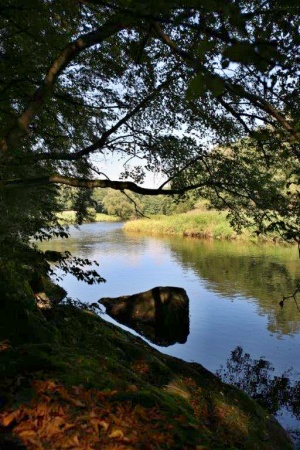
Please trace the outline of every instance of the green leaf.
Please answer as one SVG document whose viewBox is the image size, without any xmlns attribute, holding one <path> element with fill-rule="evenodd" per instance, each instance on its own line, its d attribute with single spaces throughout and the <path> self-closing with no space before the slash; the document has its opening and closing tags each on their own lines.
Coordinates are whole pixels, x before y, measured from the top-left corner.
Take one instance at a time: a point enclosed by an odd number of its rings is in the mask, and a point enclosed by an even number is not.
<svg viewBox="0 0 300 450">
<path fill-rule="evenodd" d="M 221 63 L 221 65 L 223 69 L 227 69 L 229 67 L 230 63 L 231 62 L 227 59 L 223 59 Z"/>
<path fill-rule="evenodd" d="M 190 100 L 203 96 L 209 91 L 215 96 L 219 96 L 223 93 L 225 88 L 225 84 L 223 80 L 219 77 L 213 74 L 197 74 L 191 81 L 187 93 L 187 99 Z"/>
<path fill-rule="evenodd" d="M 223 57 L 226 59 L 230 59 L 232 61 L 238 62 L 249 63 L 253 62 L 253 59 L 257 58 L 257 55 L 251 43 L 247 42 L 238 42 L 228 47 L 227 47 L 223 53 Z"/>
<path fill-rule="evenodd" d="M 270 138 L 270 134 L 268 130 L 264 129 L 261 129 L 253 131 L 252 136 L 255 139 L 260 142 L 268 140 Z"/>
<path fill-rule="evenodd" d="M 213 95 L 217 96 L 221 95 L 224 91 L 225 87 L 225 83 L 224 82 L 220 77 L 216 76 L 212 76 L 209 78 L 207 78 L 207 86 L 211 91 Z"/>
<path fill-rule="evenodd" d="M 197 45 L 196 52 L 197 56 L 200 60 L 204 60 L 204 58 L 207 52 L 209 52 L 213 51 L 216 45 L 216 43 L 212 41 L 204 40 Z"/>
<path fill-rule="evenodd" d="M 187 91 L 187 95 L 186 95 L 188 100 L 192 100 L 193 99 L 201 96 L 205 94 L 206 90 L 205 78 L 202 74 L 198 74 L 192 79 L 190 83 Z"/>
</svg>

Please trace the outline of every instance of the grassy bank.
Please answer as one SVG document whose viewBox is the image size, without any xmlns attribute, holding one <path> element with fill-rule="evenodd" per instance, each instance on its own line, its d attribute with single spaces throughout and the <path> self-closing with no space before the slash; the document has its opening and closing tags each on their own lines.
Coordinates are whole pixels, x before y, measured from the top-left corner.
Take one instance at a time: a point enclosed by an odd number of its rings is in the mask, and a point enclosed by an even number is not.
<svg viewBox="0 0 300 450">
<path fill-rule="evenodd" d="M 237 235 L 228 222 L 225 212 L 220 212 L 212 210 L 195 210 L 187 213 L 178 214 L 169 216 L 155 216 L 149 219 L 145 218 L 128 222 L 124 225 L 124 229 L 127 231 L 156 234 L 181 235 L 186 236 L 206 238 L 225 239 L 250 239 L 250 234 L 246 232 L 241 235 Z"/>
<path fill-rule="evenodd" d="M 103 213 L 96 213 L 92 210 L 91 213 L 90 217 L 86 222 L 86 223 L 97 222 L 118 222 L 122 220 L 119 217 L 105 214 Z M 69 211 L 62 211 L 56 215 L 58 218 L 61 224 L 75 224 L 76 222 L 76 211 L 72 210 L 67 210 Z"/>
<path fill-rule="evenodd" d="M 107 449 L 132 450 L 136 449 L 159 450 L 165 449 L 194 450 L 256 449 L 265 450 L 293 449 L 293 445 L 284 431 L 260 406 L 240 391 L 223 383 L 199 364 L 184 362 L 176 358 L 161 354 L 141 340 L 107 322 L 90 312 L 81 310 L 69 305 L 61 305 L 43 313 L 45 324 L 55 331 L 51 343 L 46 341 L 17 342 L 2 340 L 0 344 L 0 397 L 1 401 L 0 418 L 0 448 L 19 448 L 32 450 L 53 449 Z"/>
</svg>

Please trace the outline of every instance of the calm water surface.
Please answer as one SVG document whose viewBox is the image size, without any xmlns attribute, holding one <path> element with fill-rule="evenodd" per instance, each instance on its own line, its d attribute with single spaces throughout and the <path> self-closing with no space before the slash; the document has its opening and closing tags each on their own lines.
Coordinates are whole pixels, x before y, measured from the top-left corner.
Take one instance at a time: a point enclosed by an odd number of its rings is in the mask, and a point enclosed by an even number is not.
<svg viewBox="0 0 300 450">
<path fill-rule="evenodd" d="M 96 302 L 99 298 L 132 294 L 159 286 L 177 286 L 185 288 L 190 300 L 190 333 L 186 344 L 178 344 L 165 348 L 158 348 L 164 352 L 186 360 L 198 362 L 214 372 L 230 358 L 232 350 L 239 345 L 254 359 L 265 357 L 275 368 L 275 374 L 280 374 L 292 367 L 294 380 L 299 379 L 300 365 L 299 351 L 300 337 L 300 314 L 293 300 L 288 300 L 284 308 L 280 308 L 278 304 L 283 295 L 291 293 L 300 281 L 300 264 L 296 248 L 269 245 L 264 246 L 214 241 L 202 241 L 194 239 L 175 237 L 152 237 L 125 233 L 120 223 L 97 223 L 84 225 L 79 229 L 71 228 L 71 237 L 67 240 L 57 239 L 46 245 L 54 250 L 69 250 L 74 255 L 95 260 L 99 263 L 99 272 L 108 282 L 95 286 L 89 286 L 78 281 L 68 274 L 61 283 L 68 292 L 68 296 L 87 302 Z M 287 427 L 298 427 L 298 421 L 283 410 L 279 420 Z M 104 316 L 108 321 L 115 322 L 110 317 Z"/>
</svg>

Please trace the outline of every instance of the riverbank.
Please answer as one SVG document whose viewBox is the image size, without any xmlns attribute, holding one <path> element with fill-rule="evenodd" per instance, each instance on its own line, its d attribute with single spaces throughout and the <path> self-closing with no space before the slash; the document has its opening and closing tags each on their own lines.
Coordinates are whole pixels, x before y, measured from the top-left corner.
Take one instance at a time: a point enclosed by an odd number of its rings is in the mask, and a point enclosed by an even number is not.
<svg viewBox="0 0 300 450">
<path fill-rule="evenodd" d="M 209 239 L 231 240 L 254 241 L 258 239 L 249 232 L 251 231 L 245 230 L 239 234 L 230 226 L 226 212 L 221 212 L 214 210 L 203 210 L 201 209 L 179 214 L 167 216 L 155 216 L 148 218 L 143 218 L 129 221 L 124 224 L 124 230 L 131 232 L 142 233 L 154 235 L 176 235 Z M 274 237 L 268 238 L 258 238 L 265 241 L 275 241 L 279 239 Z"/>
<path fill-rule="evenodd" d="M 114 216 L 102 213 L 96 213 L 93 209 L 90 214 L 90 217 L 84 222 L 86 223 L 99 222 L 119 222 L 123 220 L 117 216 Z M 56 214 L 61 224 L 76 224 L 76 211 L 72 210 L 65 210 L 67 211 L 62 211 Z"/>
<path fill-rule="evenodd" d="M 242 235 L 238 235 L 233 229 L 226 218 L 226 213 L 213 210 L 195 210 L 190 212 L 167 216 L 154 216 L 150 218 L 144 218 L 126 222 L 123 228 L 127 231 L 154 234 L 158 234 L 177 235 L 204 238 L 225 239 L 250 239 L 250 233 L 243 233 Z"/>
<path fill-rule="evenodd" d="M 84 311 L 70 305 L 59 305 L 42 313 L 44 323 L 51 332 L 52 338 L 46 337 L 35 342 L 2 341 L 0 348 L 0 393 L 1 403 L 0 420 L 2 427 L 0 437 L 0 448 L 20 448 L 34 450 L 50 448 L 83 449 L 189 449 L 250 449 L 271 450 L 292 449 L 293 445 L 285 432 L 275 420 L 256 403 L 239 390 L 222 382 L 199 364 L 186 362 L 160 353 L 148 345 L 144 341 L 105 321 L 90 311 Z"/>
</svg>

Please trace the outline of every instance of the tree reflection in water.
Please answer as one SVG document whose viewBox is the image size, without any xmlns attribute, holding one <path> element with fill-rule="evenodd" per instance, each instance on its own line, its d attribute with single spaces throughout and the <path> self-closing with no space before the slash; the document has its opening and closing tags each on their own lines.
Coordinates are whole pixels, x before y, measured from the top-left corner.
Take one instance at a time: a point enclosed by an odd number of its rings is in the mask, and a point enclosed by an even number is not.
<svg viewBox="0 0 300 450">
<path fill-rule="evenodd" d="M 279 376 L 273 374 L 275 369 L 270 362 L 262 358 L 256 360 L 251 358 L 249 353 L 244 353 L 242 346 L 237 346 L 231 353 L 231 357 L 227 360 L 226 367 L 222 366 L 215 373 L 222 381 L 235 386 L 242 390 L 258 402 L 271 413 L 279 417 L 284 411 L 288 411 L 295 419 L 300 420 L 300 381 L 291 380 L 296 376 L 291 368 Z M 294 429 L 292 433 L 298 442 L 299 437 L 299 430 L 296 438 Z"/>
</svg>

